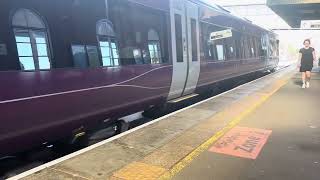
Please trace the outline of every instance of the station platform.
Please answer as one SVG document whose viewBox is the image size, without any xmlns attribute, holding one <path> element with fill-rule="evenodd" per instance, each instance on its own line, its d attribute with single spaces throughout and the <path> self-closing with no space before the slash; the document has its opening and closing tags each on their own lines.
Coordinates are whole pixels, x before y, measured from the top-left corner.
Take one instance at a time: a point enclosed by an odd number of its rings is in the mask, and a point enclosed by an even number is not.
<svg viewBox="0 0 320 180">
<path fill-rule="evenodd" d="M 320 74 L 314 74 L 310 89 L 304 89 L 300 88 L 301 84 L 300 75 L 297 74 L 292 77 L 290 81 L 260 106 L 250 113 L 238 123 L 233 132 L 230 133 L 221 138 L 215 145 L 210 146 L 209 150 L 205 151 L 184 169 L 175 175 L 173 179 L 179 179 L 228 180 L 320 180 L 320 116 L 319 112 L 320 102 Z M 262 150 L 255 155 L 255 148 Z M 248 142 L 249 136 L 253 136 L 251 142 Z M 256 133 L 265 133 L 265 135 Z M 262 138 L 266 135 L 266 139 Z M 263 141 L 260 145 L 259 141 Z"/>
<path fill-rule="evenodd" d="M 254 179 L 265 180 L 292 180 L 299 179 L 318 180 L 320 176 L 320 123 L 318 110 L 320 106 L 319 96 L 320 90 L 320 73 L 314 72 L 310 89 L 302 89 L 299 75 L 294 68 L 290 67 L 278 72 L 241 86 L 237 88 L 146 124 L 130 131 L 29 171 L 12 178 L 31 180 L 41 179 L 54 180 L 66 179 L 93 180 L 107 179 L 116 180 L 188 179 L 215 180 L 248 180 Z"/>
</svg>

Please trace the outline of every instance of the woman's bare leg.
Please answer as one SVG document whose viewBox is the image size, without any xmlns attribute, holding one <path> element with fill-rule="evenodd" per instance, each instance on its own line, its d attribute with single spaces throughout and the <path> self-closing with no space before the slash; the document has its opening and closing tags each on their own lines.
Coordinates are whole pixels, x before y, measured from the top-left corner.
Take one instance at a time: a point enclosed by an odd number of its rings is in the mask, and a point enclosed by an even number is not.
<svg viewBox="0 0 320 180">
<path fill-rule="evenodd" d="M 309 82 L 310 82 L 311 78 L 311 73 L 312 72 L 308 71 L 306 73 L 306 81 Z"/>
<path fill-rule="evenodd" d="M 306 79 L 306 72 L 302 72 L 302 81 L 303 85 L 302 83 L 302 87 L 304 90 L 307 86 Z"/>
<path fill-rule="evenodd" d="M 309 71 L 307 71 L 306 74 L 306 88 L 310 88 L 311 72 Z"/>
<path fill-rule="evenodd" d="M 302 72 L 302 80 L 303 86 L 306 82 L 306 72 Z"/>
</svg>

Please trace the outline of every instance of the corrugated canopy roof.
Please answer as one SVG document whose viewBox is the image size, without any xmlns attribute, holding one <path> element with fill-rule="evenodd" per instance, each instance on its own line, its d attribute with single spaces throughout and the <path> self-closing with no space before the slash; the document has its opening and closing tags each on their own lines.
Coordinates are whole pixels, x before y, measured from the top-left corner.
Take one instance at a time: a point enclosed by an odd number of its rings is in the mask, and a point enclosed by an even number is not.
<svg viewBox="0 0 320 180">
<path fill-rule="evenodd" d="M 268 6 L 281 17 L 292 27 L 295 28 L 300 28 L 301 22 L 303 20 L 320 20 L 320 0 L 268 0 L 267 3 Z"/>
</svg>

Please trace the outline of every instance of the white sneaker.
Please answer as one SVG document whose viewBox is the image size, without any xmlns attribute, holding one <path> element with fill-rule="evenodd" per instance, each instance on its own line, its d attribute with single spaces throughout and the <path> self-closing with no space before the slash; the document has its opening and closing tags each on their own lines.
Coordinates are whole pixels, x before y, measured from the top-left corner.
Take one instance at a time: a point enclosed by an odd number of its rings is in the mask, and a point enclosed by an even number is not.
<svg viewBox="0 0 320 180">
<path fill-rule="evenodd" d="M 306 82 L 306 88 L 310 88 L 310 82 Z"/>
<path fill-rule="evenodd" d="M 304 83 L 303 82 L 302 88 L 305 89 L 306 88 L 306 84 Z"/>
</svg>

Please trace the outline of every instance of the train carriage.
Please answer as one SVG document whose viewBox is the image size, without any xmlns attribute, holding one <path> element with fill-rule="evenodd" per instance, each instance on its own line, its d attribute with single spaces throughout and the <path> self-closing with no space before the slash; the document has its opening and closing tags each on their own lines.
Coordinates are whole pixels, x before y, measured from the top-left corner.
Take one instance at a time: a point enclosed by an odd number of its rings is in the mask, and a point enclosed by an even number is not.
<svg viewBox="0 0 320 180">
<path fill-rule="evenodd" d="M 85 132 L 107 123 L 174 99 L 198 93 L 211 85 L 223 80 L 237 77 L 254 72 L 274 69 L 278 63 L 278 43 L 276 35 L 243 19 L 233 15 L 208 0 L 59 0 L 1 0 L 0 5 L 0 127 L 0 156 L 20 152 L 47 142 L 53 142 L 81 131 Z"/>
</svg>

